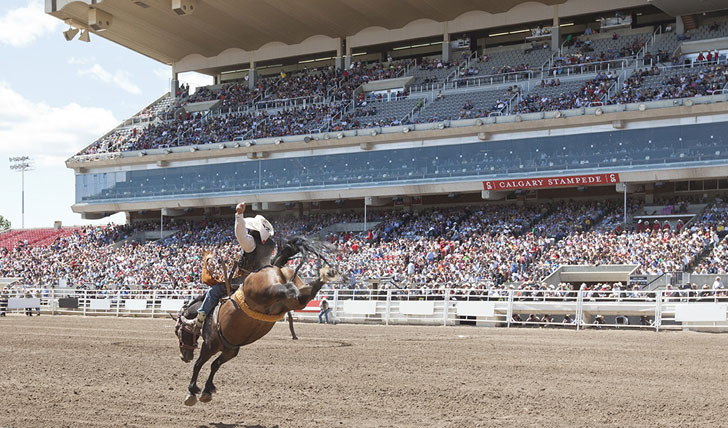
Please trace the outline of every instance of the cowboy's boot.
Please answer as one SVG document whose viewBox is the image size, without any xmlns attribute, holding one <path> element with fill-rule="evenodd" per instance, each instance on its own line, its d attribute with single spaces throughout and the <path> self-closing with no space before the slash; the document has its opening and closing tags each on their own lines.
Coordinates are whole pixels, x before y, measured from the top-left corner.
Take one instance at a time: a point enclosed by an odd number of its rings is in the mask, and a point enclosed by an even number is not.
<svg viewBox="0 0 728 428">
<path fill-rule="evenodd" d="M 206 314 L 200 312 L 195 320 L 195 324 L 193 328 L 193 331 L 196 336 L 200 335 L 206 319 Z"/>
</svg>

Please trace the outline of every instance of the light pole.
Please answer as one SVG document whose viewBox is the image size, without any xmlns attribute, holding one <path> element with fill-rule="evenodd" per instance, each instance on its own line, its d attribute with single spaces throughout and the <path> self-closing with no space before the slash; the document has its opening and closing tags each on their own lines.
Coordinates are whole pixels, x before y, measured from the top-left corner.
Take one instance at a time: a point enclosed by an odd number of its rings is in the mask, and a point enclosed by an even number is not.
<svg viewBox="0 0 728 428">
<path fill-rule="evenodd" d="M 21 228 L 25 229 L 24 228 L 24 175 L 25 171 L 30 171 L 32 168 L 32 159 L 28 156 L 20 156 L 16 157 L 9 157 L 10 165 L 10 169 L 16 171 L 21 171 Z"/>
</svg>

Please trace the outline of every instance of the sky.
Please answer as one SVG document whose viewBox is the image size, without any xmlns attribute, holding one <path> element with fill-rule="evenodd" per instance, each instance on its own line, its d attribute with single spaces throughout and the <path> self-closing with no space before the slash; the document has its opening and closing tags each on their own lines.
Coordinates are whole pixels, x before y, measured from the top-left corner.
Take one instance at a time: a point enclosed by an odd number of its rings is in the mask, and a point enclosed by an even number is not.
<svg viewBox="0 0 728 428">
<path fill-rule="evenodd" d="M 96 221 L 87 221 L 71 211 L 75 196 L 73 170 L 66 168 L 65 160 L 139 111 L 168 91 L 172 68 L 93 34 L 89 44 L 78 40 L 66 41 L 62 32 L 68 29 L 62 21 L 44 13 L 44 0 L 1 0 L 0 8 L 0 215 L 11 221 L 13 228 L 21 228 L 21 173 L 11 170 L 9 157 L 31 156 L 34 168 L 25 174 L 25 227 L 52 227 L 54 221 L 60 220 L 64 226 L 90 224 L 125 223 L 125 217 L 122 213 Z M 212 83 L 211 77 L 186 72 L 179 79 L 193 87 Z"/>
</svg>

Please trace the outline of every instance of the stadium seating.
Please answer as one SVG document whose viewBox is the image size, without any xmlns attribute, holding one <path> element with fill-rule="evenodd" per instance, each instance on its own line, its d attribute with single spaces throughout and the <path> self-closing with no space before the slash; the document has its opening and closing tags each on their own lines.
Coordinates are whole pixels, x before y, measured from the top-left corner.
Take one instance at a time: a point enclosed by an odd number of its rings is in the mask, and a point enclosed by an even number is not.
<svg viewBox="0 0 728 428">
<path fill-rule="evenodd" d="M 699 26 L 698 28 L 693 29 L 686 32 L 687 38 L 690 40 L 701 40 L 719 38 L 728 37 L 728 23 L 719 21 L 714 23 L 706 25 Z"/>
<path fill-rule="evenodd" d="M 0 234 L 0 248 L 14 249 L 18 246 L 31 247 L 41 247 L 50 245 L 54 240 L 71 235 L 79 229 L 75 228 L 63 228 L 59 229 L 51 228 L 40 228 L 38 229 L 16 230 L 11 230 Z"/>
<path fill-rule="evenodd" d="M 515 94 L 504 89 L 497 89 L 489 90 L 459 92 L 451 92 L 446 95 L 440 100 L 435 99 L 434 101 L 426 105 L 419 115 L 417 121 L 422 122 L 449 120 L 454 120 L 475 117 L 485 117 L 494 112 L 500 112 L 506 110 L 506 105 Z M 470 108 L 464 108 L 469 101 Z"/>
<path fill-rule="evenodd" d="M 415 107 L 425 102 L 425 98 L 410 97 L 402 100 L 386 101 L 369 101 L 366 105 L 356 108 L 353 113 L 349 113 L 347 123 L 343 128 L 348 129 L 361 128 L 365 128 L 373 126 L 390 126 L 410 122 L 407 118 Z"/>
<path fill-rule="evenodd" d="M 553 54 L 549 46 L 545 49 L 541 47 L 533 48 L 529 44 L 519 46 L 515 48 L 500 48 L 486 49 L 483 56 L 479 57 L 474 64 L 479 71 L 478 75 L 489 75 L 510 73 L 527 70 L 540 70 L 549 60 Z"/>
</svg>

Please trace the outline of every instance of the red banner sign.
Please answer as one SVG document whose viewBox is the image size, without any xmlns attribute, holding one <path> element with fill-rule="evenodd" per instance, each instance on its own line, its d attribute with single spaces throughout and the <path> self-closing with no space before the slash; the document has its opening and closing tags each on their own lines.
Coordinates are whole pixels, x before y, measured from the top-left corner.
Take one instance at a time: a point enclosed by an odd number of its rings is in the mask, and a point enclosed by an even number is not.
<svg viewBox="0 0 728 428">
<path fill-rule="evenodd" d="M 526 178 L 516 179 L 483 181 L 484 190 L 506 190 L 529 189 L 559 187 L 582 186 L 610 184 L 619 183 L 619 174 L 615 173 L 608 174 L 598 174 L 554 177 Z"/>
</svg>

